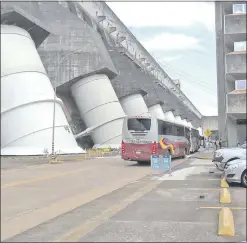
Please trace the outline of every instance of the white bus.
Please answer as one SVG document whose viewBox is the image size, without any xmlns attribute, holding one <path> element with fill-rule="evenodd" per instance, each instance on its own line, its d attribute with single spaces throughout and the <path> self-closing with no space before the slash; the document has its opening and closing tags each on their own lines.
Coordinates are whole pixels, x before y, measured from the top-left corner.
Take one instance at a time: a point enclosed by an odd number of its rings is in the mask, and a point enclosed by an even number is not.
<svg viewBox="0 0 247 243">
<path fill-rule="evenodd" d="M 173 158 L 178 157 L 184 157 L 192 151 L 194 152 L 198 149 L 200 145 L 199 140 L 199 136 L 197 140 L 197 133 L 195 129 L 191 129 L 182 125 L 177 124 L 173 123 L 153 117 L 149 116 L 135 116 L 131 117 L 126 117 L 124 120 L 122 134 L 122 159 L 127 160 L 137 161 L 139 163 L 146 161 L 150 161 L 150 156 L 153 154 L 165 154 L 169 152 Z M 198 146 L 196 143 L 198 139 Z"/>
</svg>

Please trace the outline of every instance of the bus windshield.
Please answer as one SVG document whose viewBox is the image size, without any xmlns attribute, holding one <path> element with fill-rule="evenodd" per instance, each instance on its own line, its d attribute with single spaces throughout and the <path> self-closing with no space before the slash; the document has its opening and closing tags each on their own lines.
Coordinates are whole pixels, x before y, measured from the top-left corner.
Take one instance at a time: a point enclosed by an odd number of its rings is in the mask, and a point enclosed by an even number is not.
<svg viewBox="0 0 247 243">
<path fill-rule="evenodd" d="M 128 130 L 137 131 L 149 131 L 151 127 L 151 119 L 147 118 L 129 118 L 128 120 L 127 127 L 128 125 Z"/>
</svg>

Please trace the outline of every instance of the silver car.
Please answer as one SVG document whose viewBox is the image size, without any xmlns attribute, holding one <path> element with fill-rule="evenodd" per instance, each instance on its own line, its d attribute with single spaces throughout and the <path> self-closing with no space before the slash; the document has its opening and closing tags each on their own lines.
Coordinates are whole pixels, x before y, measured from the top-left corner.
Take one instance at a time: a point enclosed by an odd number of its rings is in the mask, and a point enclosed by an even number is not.
<svg viewBox="0 0 247 243">
<path fill-rule="evenodd" d="M 224 176 L 227 182 L 232 183 L 240 183 L 245 187 L 247 187 L 247 172 L 246 167 L 247 169 L 246 163 L 246 159 L 238 159 L 233 161 L 232 161 L 227 164 L 224 171 Z"/>
<path fill-rule="evenodd" d="M 220 149 L 215 151 L 213 157 L 212 161 L 215 165 L 220 171 L 224 171 L 226 164 L 237 159 L 246 159 L 246 146 L 241 146 L 243 147 L 228 148 Z"/>
</svg>

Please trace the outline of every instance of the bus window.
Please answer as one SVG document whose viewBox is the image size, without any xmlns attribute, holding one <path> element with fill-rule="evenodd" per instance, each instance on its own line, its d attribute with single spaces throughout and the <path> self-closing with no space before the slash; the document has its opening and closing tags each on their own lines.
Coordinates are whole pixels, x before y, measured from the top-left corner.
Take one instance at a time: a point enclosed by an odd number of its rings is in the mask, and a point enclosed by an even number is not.
<svg viewBox="0 0 247 243">
<path fill-rule="evenodd" d="M 151 119 L 145 118 L 129 118 L 128 120 L 127 127 L 128 125 L 128 130 L 139 131 L 146 131 L 148 130 L 149 132 L 151 125 Z"/>
<path fill-rule="evenodd" d="M 184 132 L 184 127 L 175 125 L 174 128 L 174 135 L 177 136 L 184 136 L 185 130 Z"/>
<path fill-rule="evenodd" d="M 158 135 L 164 135 L 163 132 L 163 121 L 159 120 L 158 121 Z"/>
<path fill-rule="evenodd" d="M 173 135 L 173 125 L 167 122 L 160 120 L 158 120 L 158 134 L 161 135 Z"/>
</svg>

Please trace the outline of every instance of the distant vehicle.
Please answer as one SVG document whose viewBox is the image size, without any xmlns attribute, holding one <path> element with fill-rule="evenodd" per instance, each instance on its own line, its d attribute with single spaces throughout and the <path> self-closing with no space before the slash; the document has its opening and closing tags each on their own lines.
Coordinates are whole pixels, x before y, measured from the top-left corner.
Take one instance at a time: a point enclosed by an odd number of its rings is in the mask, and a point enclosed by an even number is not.
<svg viewBox="0 0 247 243">
<path fill-rule="evenodd" d="M 226 164 L 234 160 L 239 159 L 246 159 L 246 146 L 243 145 L 240 147 L 227 148 L 216 150 L 214 153 L 212 161 L 215 165 L 220 171 L 224 171 Z"/>
<path fill-rule="evenodd" d="M 227 182 L 232 183 L 240 183 L 245 187 L 247 187 L 247 180 L 246 159 L 236 159 L 238 160 L 234 160 L 228 163 L 227 164 L 224 171 L 225 171 L 225 173 L 224 175 Z"/>
<path fill-rule="evenodd" d="M 194 151 L 199 148 L 200 145 L 199 138 L 195 132 L 192 136 L 190 129 L 186 127 L 153 117 L 149 116 L 136 116 L 132 117 L 126 117 L 124 120 L 122 134 L 122 159 L 127 160 L 137 161 L 138 163 L 150 161 L 151 154 L 165 154 L 169 152 L 173 158 L 178 157 L 184 157 L 189 154 L 191 145 L 190 140 L 194 138 Z M 198 139 L 198 145 L 196 144 Z"/>
</svg>

